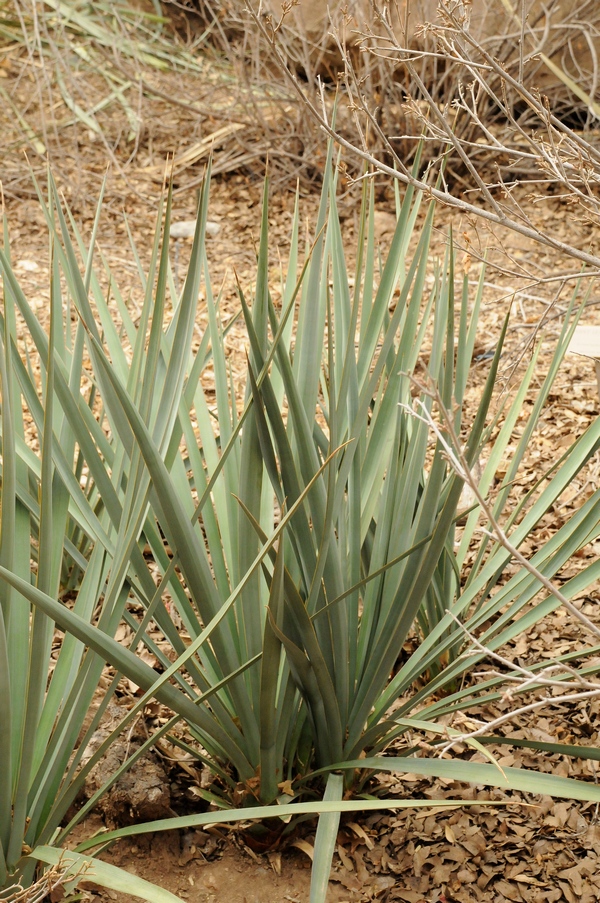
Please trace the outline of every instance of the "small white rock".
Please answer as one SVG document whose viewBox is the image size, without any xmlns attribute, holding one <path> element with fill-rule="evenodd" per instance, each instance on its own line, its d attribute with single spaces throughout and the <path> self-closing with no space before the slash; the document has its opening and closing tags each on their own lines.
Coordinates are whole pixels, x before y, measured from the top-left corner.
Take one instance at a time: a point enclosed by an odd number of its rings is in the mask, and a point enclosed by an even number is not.
<svg viewBox="0 0 600 903">
<path fill-rule="evenodd" d="M 170 236 L 175 239 L 186 238 L 193 238 L 197 223 L 196 219 L 193 220 L 181 221 L 170 224 Z M 205 230 L 207 235 L 214 237 L 220 232 L 220 224 L 207 220 Z"/>
</svg>

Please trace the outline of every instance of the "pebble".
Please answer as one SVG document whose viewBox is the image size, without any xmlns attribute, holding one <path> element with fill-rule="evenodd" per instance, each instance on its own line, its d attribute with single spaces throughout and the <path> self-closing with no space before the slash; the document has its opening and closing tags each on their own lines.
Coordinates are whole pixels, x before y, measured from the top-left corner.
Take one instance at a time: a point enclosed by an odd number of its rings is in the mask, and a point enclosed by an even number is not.
<svg viewBox="0 0 600 903">
<path fill-rule="evenodd" d="M 176 222 L 172 223 L 170 229 L 170 234 L 171 238 L 179 239 L 184 238 L 192 238 L 195 232 L 197 219 Z M 205 230 L 207 235 L 213 237 L 219 233 L 221 224 L 207 220 Z"/>
</svg>

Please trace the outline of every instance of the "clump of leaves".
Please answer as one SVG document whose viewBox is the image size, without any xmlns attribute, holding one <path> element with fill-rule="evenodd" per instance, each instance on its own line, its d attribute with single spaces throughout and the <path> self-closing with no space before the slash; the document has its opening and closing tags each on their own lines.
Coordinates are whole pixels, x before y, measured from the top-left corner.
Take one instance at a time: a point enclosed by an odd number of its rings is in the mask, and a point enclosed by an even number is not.
<svg viewBox="0 0 600 903">
<path fill-rule="evenodd" d="M 265 192 L 254 299 L 239 295 L 249 346 L 245 403 L 239 413 L 224 343 L 227 328 L 212 290 L 205 246 L 208 180 L 203 190 L 187 279 L 179 297 L 169 265 L 170 200 L 160 209 L 141 315 L 135 322 L 113 279 L 114 311 L 107 303 L 92 259 L 97 221 L 89 248 L 60 206 L 52 180 L 43 206 L 51 238 L 50 330 L 47 335 L 14 276 L 6 233 L 0 260 L 4 289 L 0 375 L 2 387 L 2 528 L 0 543 L 0 719 L 12 727 L 0 739 L 0 871 L 0 885 L 33 880 L 36 861 L 56 862 L 65 836 L 123 771 L 164 736 L 214 772 L 214 786 L 195 788 L 211 810 L 114 832 L 79 844 L 75 857 L 126 832 L 272 817 L 320 814 L 312 895 L 323 900 L 340 811 L 401 806 L 399 800 L 370 800 L 363 792 L 367 775 L 388 768 L 581 798 L 600 798 L 596 787 L 550 776 L 451 759 L 387 758 L 380 754 L 409 731 L 438 731 L 438 717 L 500 695 L 499 677 L 475 688 L 456 690 L 460 678 L 486 653 L 468 645 L 465 630 L 493 651 L 561 604 L 552 594 L 536 604 L 541 581 L 527 570 L 501 581 L 512 553 L 484 535 L 465 581 L 461 572 L 481 511 L 473 510 L 460 528 L 463 478 L 449 463 L 447 442 L 430 430 L 437 397 L 456 434 L 466 433 L 462 455 L 469 467 L 492 435 L 491 405 L 506 325 L 470 426 L 463 423 L 463 406 L 483 289 L 483 272 L 473 300 L 465 276 L 458 294 L 451 242 L 444 262 L 432 269 L 430 247 L 434 206 L 419 219 L 420 198 L 410 188 L 398 206 L 398 225 L 385 263 L 377 264 L 372 190 L 365 184 L 355 272 L 349 279 L 330 156 L 313 241 L 301 262 L 298 208 L 294 216 L 288 265 L 279 308 L 270 295 L 267 186 Z M 89 772 L 119 734 L 153 697 L 174 713 L 66 826 L 63 820 Z M 504 526 L 516 547 L 523 542 L 592 454 L 600 438 L 597 422 L 565 455 L 539 495 L 519 504 Z M 535 567 L 548 578 L 600 531 L 598 491 L 534 558 Z M 502 519 L 511 484 L 577 320 L 569 315 L 492 511 Z M 514 429 L 535 368 L 535 355 L 513 400 L 504 407 L 478 488 L 485 497 Z M 144 694 L 87 762 L 84 753 L 122 674 L 136 683 Z M 116 673 L 91 724 L 83 723 L 108 661 Z M 209 325 L 197 349 L 193 340 L 201 281 Z M 594 565 L 562 587 L 567 599 L 598 578 Z M 416 624 L 423 641 L 397 671 L 398 655 Z M 35 424 L 40 454 L 25 443 L 24 408 Z M 123 620 L 133 629 L 129 647 L 113 639 Z M 208 367 L 214 375 L 215 397 L 204 392 L 202 377 Z M 144 648 L 157 658 L 157 670 L 143 661 Z M 187 723 L 187 739 L 175 726 Z"/>
</svg>

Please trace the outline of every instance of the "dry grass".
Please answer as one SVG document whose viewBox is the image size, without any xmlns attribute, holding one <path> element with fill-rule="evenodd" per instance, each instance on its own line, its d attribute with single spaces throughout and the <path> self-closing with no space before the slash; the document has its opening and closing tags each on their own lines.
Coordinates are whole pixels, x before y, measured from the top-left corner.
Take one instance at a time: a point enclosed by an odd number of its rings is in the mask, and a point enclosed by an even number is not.
<svg viewBox="0 0 600 903">
<path fill-rule="evenodd" d="M 308 36 L 298 28 L 292 11 L 282 18 L 253 15 L 244 0 L 228 0 L 217 5 L 201 0 L 142 0 L 85 4 L 72 0 L 0 0 L 0 93 L 4 151 L 3 188 L 8 194 L 23 192 L 23 152 L 37 171 L 47 163 L 70 184 L 73 194 L 97 193 L 97 186 L 85 185 L 86 149 L 99 146 L 107 163 L 131 189 L 131 163 L 156 184 L 164 179 L 166 147 L 175 158 L 176 185 L 183 190 L 199 185 L 203 163 L 212 151 L 214 174 L 241 171 L 263 173 L 267 157 L 274 181 L 300 181 L 306 190 L 320 182 L 325 146 L 323 131 L 297 93 L 330 116 L 337 98 L 336 125 L 341 135 L 386 161 L 410 163 L 425 118 L 429 123 L 428 159 L 444 155 L 447 179 L 470 188 L 474 182 L 458 152 L 449 153 L 448 137 L 436 128 L 434 111 L 451 123 L 457 142 L 468 148 L 473 165 L 483 173 L 499 166 L 516 178 L 532 176 L 526 155 L 501 154 L 482 138 L 481 122 L 499 144 L 509 149 L 523 140 L 520 133 L 539 124 L 519 92 L 497 71 L 485 70 L 486 90 L 475 84 L 464 59 L 465 41 L 454 41 L 445 22 L 428 9 L 433 26 L 409 34 L 398 21 L 391 25 L 375 12 L 348 20 L 339 9 L 321 31 Z M 503 33 L 486 37 L 483 47 L 509 75 L 533 91 L 540 83 L 548 92 L 554 114 L 586 129 L 594 125 L 597 116 L 595 55 L 600 31 L 600 9 L 593 3 L 585 15 L 579 10 L 559 25 L 554 0 L 543 17 L 516 30 L 519 17 L 505 18 Z M 362 171 L 362 162 L 349 157 L 344 176 L 354 177 Z M 561 71 L 550 83 L 545 58 Z M 414 21 L 418 21 L 420 0 L 412 0 Z M 135 185 L 143 200 L 150 193 Z"/>
</svg>

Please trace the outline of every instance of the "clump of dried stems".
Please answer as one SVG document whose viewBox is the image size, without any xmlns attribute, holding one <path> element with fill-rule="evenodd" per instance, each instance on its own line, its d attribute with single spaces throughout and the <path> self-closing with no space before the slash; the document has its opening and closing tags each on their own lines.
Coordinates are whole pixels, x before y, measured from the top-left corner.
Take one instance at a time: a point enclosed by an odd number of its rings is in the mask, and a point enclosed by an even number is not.
<svg viewBox="0 0 600 903">
<path fill-rule="evenodd" d="M 62 899 L 67 888 L 73 888 L 85 875 L 85 867 L 80 867 L 74 870 L 72 863 L 60 860 L 59 862 L 46 868 L 39 878 L 25 887 L 18 883 L 0 891 L 0 903 L 42 903 L 49 900 Z"/>
<path fill-rule="evenodd" d="M 297 103 L 296 90 L 330 122 L 334 104 L 338 135 L 390 167 L 408 170 L 421 132 L 425 131 L 430 160 L 444 158 L 444 177 L 452 187 L 480 188 L 484 175 L 491 189 L 499 182 L 510 186 L 522 178 L 546 183 L 557 178 L 551 166 L 539 168 L 538 151 L 531 148 L 531 130 L 547 135 L 550 110 L 563 135 L 572 129 L 592 130 L 600 112 L 597 100 L 600 8 L 591 0 L 580 3 L 551 1 L 542 6 L 534 0 L 493 0 L 483 14 L 479 6 L 453 0 L 444 0 L 436 11 L 436 0 L 409 0 L 380 7 L 375 3 L 334 4 L 295 2 L 229 0 L 215 5 L 202 0 L 168 0 L 164 8 L 187 10 L 186 26 L 197 36 L 201 31 L 209 44 L 234 64 L 238 91 L 256 128 L 236 136 L 234 141 L 270 150 L 272 160 L 290 176 L 318 177 L 321 141 L 305 103 Z M 581 152 L 567 163 L 577 166 Z M 361 171 L 349 160 L 350 173 Z M 282 69 L 290 75 L 287 82 L 281 79 Z M 480 24 L 470 26 L 470 16 Z"/>
<path fill-rule="evenodd" d="M 581 87 L 562 69 L 551 100 L 522 78 L 525 61 L 521 53 L 510 65 L 496 51 L 508 41 L 502 36 L 484 42 L 472 34 L 457 2 L 442 0 L 435 22 L 424 24 L 418 46 L 408 41 L 405 29 L 392 23 L 386 11 L 374 12 L 370 27 L 356 30 L 354 49 L 360 48 L 358 67 L 356 54 L 338 27 L 331 30 L 343 65 L 343 81 L 353 120 L 354 135 L 334 122 L 325 90 L 315 101 L 289 67 L 279 31 L 255 13 L 253 19 L 290 85 L 323 130 L 374 171 L 426 191 L 431 197 L 467 215 L 505 227 L 566 254 L 596 270 L 600 265 L 600 256 L 565 242 L 535 224 L 521 203 L 516 189 L 525 181 L 532 192 L 545 190 L 549 185 L 566 196 L 573 205 L 573 216 L 596 223 L 599 217 L 600 151 L 594 144 L 594 133 L 573 128 L 573 118 L 565 121 L 568 99 L 572 115 L 582 114 L 589 124 L 596 121 L 600 109 L 593 99 L 595 72 L 585 74 L 594 84 Z M 365 89 L 367 80 L 361 67 L 365 58 L 388 66 L 385 93 L 378 98 Z M 410 151 L 423 137 L 429 148 L 429 175 L 415 178 Z M 598 25 L 592 20 L 587 30 L 579 23 L 592 48 L 597 45 Z M 391 132 L 393 123 L 405 132 Z"/>
<path fill-rule="evenodd" d="M 190 135 L 175 169 L 182 189 L 192 187 L 196 163 L 214 150 L 214 173 L 248 168 L 262 172 L 268 155 L 272 173 L 309 183 L 320 180 L 325 156 L 316 112 L 329 124 L 336 105 L 336 132 L 344 141 L 392 171 L 408 173 L 418 137 L 424 130 L 431 161 L 444 160 L 445 187 L 475 189 L 499 217 L 499 205 L 490 199 L 526 177 L 530 182 L 576 185 L 573 198 L 590 200 L 598 160 L 572 124 L 592 128 L 600 109 L 596 100 L 600 10 L 592 0 L 577 5 L 551 0 L 536 18 L 525 15 L 533 0 L 512 7 L 509 0 L 497 0 L 489 7 L 510 10 L 497 20 L 498 32 L 480 35 L 469 28 L 462 3 L 444 1 L 436 14 L 434 0 L 406 0 L 390 13 L 367 2 L 347 13 L 348 7 L 331 4 L 321 26 L 305 30 L 293 3 L 189 0 L 157 0 L 134 9 L 126 3 L 97 4 L 66 17 L 59 3 L 39 5 L 26 0 L 0 1 L 0 19 L 5 25 L 0 53 L 19 74 L 15 87 L 7 82 L 7 147 L 20 152 L 25 143 L 35 159 L 49 154 L 56 170 L 67 142 L 71 140 L 74 154 L 95 141 L 115 170 L 127 178 L 128 164 L 165 140 L 173 114 L 178 116 L 177 136 Z M 359 175 L 362 165 L 352 156 L 348 162 L 350 175 Z M 18 89 L 28 76 L 33 80 L 27 95 Z M 162 158 L 155 166 L 159 182 L 165 162 Z"/>
</svg>

